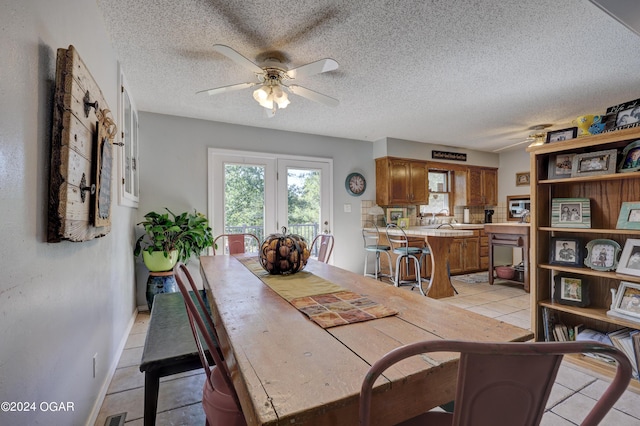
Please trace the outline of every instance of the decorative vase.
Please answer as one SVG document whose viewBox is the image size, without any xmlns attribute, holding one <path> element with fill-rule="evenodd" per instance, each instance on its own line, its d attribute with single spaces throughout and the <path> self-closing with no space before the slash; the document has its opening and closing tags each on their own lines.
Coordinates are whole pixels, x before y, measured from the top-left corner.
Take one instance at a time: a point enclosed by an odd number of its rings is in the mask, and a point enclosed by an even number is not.
<svg viewBox="0 0 640 426">
<path fill-rule="evenodd" d="M 577 117 L 574 121 L 579 130 L 578 136 L 586 136 L 591 135 L 590 128 L 594 123 L 599 123 L 602 117 L 597 115 L 584 115 Z"/>
<path fill-rule="evenodd" d="M 146 251 L 143 251 L 143 260 L 147 268 L 152 272 L 161 272 L 168 271 L 172 270 L 177 262 L 178 256 L 178 250 L 174 250 L 169 253 L 167 257 L 164 256 L 164 252 L 160 251 L 155 251 L 150 253 Z"/>
<path fill-rule="evenodd" d="M 298 272 L 304 268 L 310 255 L 306 242 L 300 235 L 286 233 L 286 227 L 283 227 L 282 234 L 270 234 L 262 244 L 259 254 L 261 266 L 271 274 L 290 274 Z"/>
<path fill-rule="evenodd" d="M 147 283 L 146 299 L 150 311 L 151 311 L 154 297 L 158 294 L 163 293 L 172 293 L 178 291 L 177 284 L 173 271 L 167 271 L 165 272 L 150 272 Z"/>
</svg>

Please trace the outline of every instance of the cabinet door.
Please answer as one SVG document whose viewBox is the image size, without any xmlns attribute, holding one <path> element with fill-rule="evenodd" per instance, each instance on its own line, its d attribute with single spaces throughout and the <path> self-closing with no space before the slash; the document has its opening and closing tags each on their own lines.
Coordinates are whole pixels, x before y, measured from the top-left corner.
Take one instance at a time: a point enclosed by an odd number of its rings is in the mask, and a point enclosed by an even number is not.
<svg viewBox="0 0 640 426">
<path fill-rule="evenodd" d="M 409 201 L 414 204 L 428 204 L 429 199 L 428 184 L 428 168 L 426 162 L 412 162 L 410 165 L 410 186 Z"/>
<path fill-rule="evenodd" d="M 469 168 L 467 175 L 468 183 L 467 189 L 468 205 L 477 206 L 484 205 L 483 186 L 483 170 L 476 168 Z"/>
<path fill-rule="evenodd" d="M 463 249 L 464 273 L 476 271 L 480 269 L 480 264 L 479 251 L 480 243 L 478 237 L 470 237 L 465 239 Z"/>
<path fill-rule="evenodd" d="M 484 204 L 494 206 L 497 204 L 497 170 L 491 169 L 482 169 L 482 194 L 484 198 Z"/>
<path fill-rule="evenodd" d="M 390 204 L 405 204 L 409 202 L 411 175 L 410 162 L 399 160 L 390 160 L 389 181 L 389 190 L 390 194 L 389 198 Z"/>
<path fill-rule="evenodd" d="M 463 273 L 464 268 L 463 259 L 463 251 L 464 239 L 454 238 L 451 242 L 450 246 L 449 257 L 450 271 L 451 275 L 454 275 Z"/>
</svg>

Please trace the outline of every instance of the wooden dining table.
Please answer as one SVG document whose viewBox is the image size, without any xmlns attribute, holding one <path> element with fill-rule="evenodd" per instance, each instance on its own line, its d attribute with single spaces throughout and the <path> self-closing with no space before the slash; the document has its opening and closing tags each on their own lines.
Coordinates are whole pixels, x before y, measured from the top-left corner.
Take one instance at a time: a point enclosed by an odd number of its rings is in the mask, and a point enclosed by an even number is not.
<svg viewBox="0 0 640 426">
<path fill-rule="evenodd" d="M 449 339 L 500 342 L 529 340 L 534 336 L 530 331 L 453 306 L 331 265 L 309 260 L 304 271 L 378 303 L 398 313 L 390 316 L 323 329 L 270 287 L 242 262 L 247 255 L 219 255 L 200 257 L 200 268 L 223 354 L 228 365 L 248 425 L 358 425 L 359 391 L 365 374 L 373 363 L 389 351 L 402 345 L 422 340 Z M 391 425 L 453 400 L 459 355 L 450 353 L 433 353 L 404 361 L 388 369 L 377 381 L 374 392 L 372 418 L 375 425 Z"/>
</svg>

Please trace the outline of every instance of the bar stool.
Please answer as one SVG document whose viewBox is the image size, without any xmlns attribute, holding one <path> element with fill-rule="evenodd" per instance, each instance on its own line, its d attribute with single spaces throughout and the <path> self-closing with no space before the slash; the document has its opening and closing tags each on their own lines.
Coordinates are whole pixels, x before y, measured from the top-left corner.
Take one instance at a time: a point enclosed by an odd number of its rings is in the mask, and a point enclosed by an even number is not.
<svg viewBox="0 0 640 426">
<path fill-rule="evenodd" d="M 420 265 L 420 261 L 418 256 L 422 257 L 422 247 L 409 247 L 409 241 L 403 229 L 394 224 L 389 224 L 386 229 L 386 233 L 388 240 L 391 244 L 393 253 L 398 255 L 396 262 L 396 268 L 393 280 L 395 286 L 398 287 L 401 285 L 409 284 L 413 286 L 412 290 L 416 287 L 419 289 L 422 295 L 426 295 L 422 288 Z M 405 266 L 405 270 L 407 277 L 409 274 L 409 261 L 413 259 L 415 270 L 416 280 L 401 280 L 401 264 L 404 260 Z"/>
<path fill-rule="evenodd" d="M 374 277 L 376 279 L 385 278 L 393 279 L 393 262 L 390 253 L 391 247 L 388 245 L 380 245 L 379 243 L 380 235 L 378 227 L 374 222 L 368 221 L 366 221 L 362 230 L 363 241 L 364 240 L 365 255 L 364 276 Z M 389 271 L 388 275 L 381 273 L 380 254 L 385 253 L 388 259 Z M 375 270 L 373 274 L 367 272 L 368 270 L 368 259 L 371 252 L 375 253 L 376 259 L 375 266 Z"/>
</svg>

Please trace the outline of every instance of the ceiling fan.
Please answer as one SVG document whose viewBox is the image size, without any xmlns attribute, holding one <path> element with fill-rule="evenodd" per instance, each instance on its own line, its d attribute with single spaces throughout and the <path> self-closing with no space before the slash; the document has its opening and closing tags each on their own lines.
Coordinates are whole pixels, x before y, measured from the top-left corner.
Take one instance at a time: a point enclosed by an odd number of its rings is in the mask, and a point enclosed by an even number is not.
<svg viewBox="0 0 640 426">
<path fill-rule="evenodd" d="M 287 92 L 333 107 L 338 105 L 340 101 L 336 99 L 290 82 L 295 79 L 338 69 L 338 64 L 335 60 L 326 58 L 288 70 L 281 60 L 277 58 L 268 58 L 261 67 L 226 45 L 215 44 L 213 49 L 254 73 L 258 81 L 242 83 L 198 91 L 197 94 L 202 93 L 213 95 L 260 86 L 253 93 L 253 97 L 262 107 L 266 108 L 269 116 L 275 115 L 276 109 L 283 109 L 290 103 Z"/>
<path fill-rule="evenodd" d="M 528 130 L 532 131 L 527 138 L 513 144 L 506 146 L 493 150 L 493 152 L 498 152 L 512 148 L 526 143 L 538 145 L 544 143 L 546 139 L 546 133 L 545 129 L 552 126 L 551 124 L 541 124 L 539 125 L 531 126 Z"/>
</svg>

